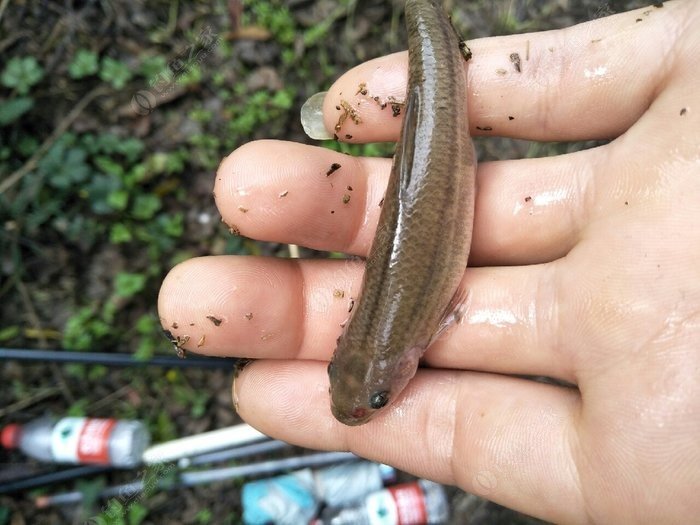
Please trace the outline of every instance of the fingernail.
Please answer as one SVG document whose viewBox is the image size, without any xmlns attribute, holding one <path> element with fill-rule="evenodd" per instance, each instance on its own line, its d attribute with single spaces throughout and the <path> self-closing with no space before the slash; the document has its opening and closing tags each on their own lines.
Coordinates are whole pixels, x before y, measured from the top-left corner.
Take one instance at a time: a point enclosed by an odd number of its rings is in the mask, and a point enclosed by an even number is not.
<svg viewBox="0 0 700 525">
<path fill-rule="evenodd" d="M 315 94 L 308 98 L 301 108 L 301 123 L 306 134 L 311 138 L 317 140 L 325 140 L 332 139 L 333 136 L 325 127 L 323 119 L 323 103 L 327 92 L 323 91 Z"/>
<path fill-rule="evenodd" d="M 239 413 L 239 400 L 236 385 L 236 380 L 244 368 L 253 361 L 253 359 L 243 358 L 237 361 L 233 371 L 232 392 L 232 396 L 234 408 Z"/>
</svg>

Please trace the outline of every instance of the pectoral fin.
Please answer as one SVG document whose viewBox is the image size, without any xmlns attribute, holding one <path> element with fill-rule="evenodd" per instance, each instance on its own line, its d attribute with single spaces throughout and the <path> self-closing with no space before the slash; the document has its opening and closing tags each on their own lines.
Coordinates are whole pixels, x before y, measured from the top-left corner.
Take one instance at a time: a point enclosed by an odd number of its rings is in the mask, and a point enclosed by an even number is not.
<svg viewBox="0 0 700 525">
<path fill-rule="evenodd" d="M 461 322 L 465 316 L 471 301 L 471 291 L 461 282 L 458 288 L 445 309 L 437 330 L 431 339 L 429 345 L 430 346 L 453 326 Z"/>
</svg>

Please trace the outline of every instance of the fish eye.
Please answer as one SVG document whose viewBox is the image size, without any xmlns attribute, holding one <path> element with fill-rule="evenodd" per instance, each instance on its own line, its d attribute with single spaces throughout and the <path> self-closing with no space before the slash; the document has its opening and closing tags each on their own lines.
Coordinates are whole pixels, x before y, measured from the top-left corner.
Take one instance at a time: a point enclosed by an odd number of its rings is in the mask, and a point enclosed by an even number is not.
<svg viewBox="0 0 700 525">
<path fill-rule="evenodd" d="M 372 409 L 379 409 L 383 407 L 388 403 L 389 399 L 389 391 L 381 391 L 375 393 L 370 397 L 369 404 Z"/>
</svg>

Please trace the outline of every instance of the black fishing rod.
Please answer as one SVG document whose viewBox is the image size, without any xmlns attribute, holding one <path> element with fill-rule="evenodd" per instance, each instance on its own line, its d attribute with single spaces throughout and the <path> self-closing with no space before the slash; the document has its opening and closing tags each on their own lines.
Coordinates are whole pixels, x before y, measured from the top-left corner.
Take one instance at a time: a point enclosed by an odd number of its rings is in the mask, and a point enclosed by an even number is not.
<svg viewBox="0 0 700 525">
<path fill-rule="evenodd" d="M 64 350 L 19 349 L 0 348 L 0 360 L 15 360 L 35 362 L 43 362 L 83 364 L 111 366 L 118 367 L 145 367 L 150 366 L 174 368 L 191 368 L 220 369 L 233 368 L 238 359 L 232 358 L 197 356 L 189 356 L 182 358 L 175 356 L 165 356 L 157 355 L 147 359 L 140 359 L 131 354 L 121 353 L 88 352 Z"/>
</svg>

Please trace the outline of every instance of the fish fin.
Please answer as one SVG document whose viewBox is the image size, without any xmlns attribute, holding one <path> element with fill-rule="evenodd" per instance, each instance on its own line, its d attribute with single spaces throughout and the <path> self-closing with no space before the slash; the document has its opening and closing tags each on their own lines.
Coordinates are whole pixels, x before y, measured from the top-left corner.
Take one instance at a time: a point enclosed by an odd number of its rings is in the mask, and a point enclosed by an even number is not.
<svg viewBox="0 0 700 525">
<path fill-rule="evenodd" d="M 448 331 L 453 326 L 460 323 L 464 318 L 471 302 L 471 290 L 466 287 L 462 281 L 445 309 L 437 330 L 431 339 L 430 344 L 432 344 Z"/>
<path fill-rule="evenodd" d="M 404 191 L 410 187 L 413 171 L 413 160 L 415 137 L 417 126 L 418 115 L 421 103 L 420 98 L 420 91 L 415 88 L 408 92 L 405 104 L 404 119 L 399 146 L 400 149 L 395 156 L 400 164 L 399 169 L 400 191 Z"/>
<path fill-rule="evenodd" d="M 462 36 L 455 25 L 451 16 L 449 16 L 448 19 L 451 27 L 458 41 L 459 49 L 465 61 L 469 61 L 472 57 L 472 53 L 466 41 Z"/>
</svg>

